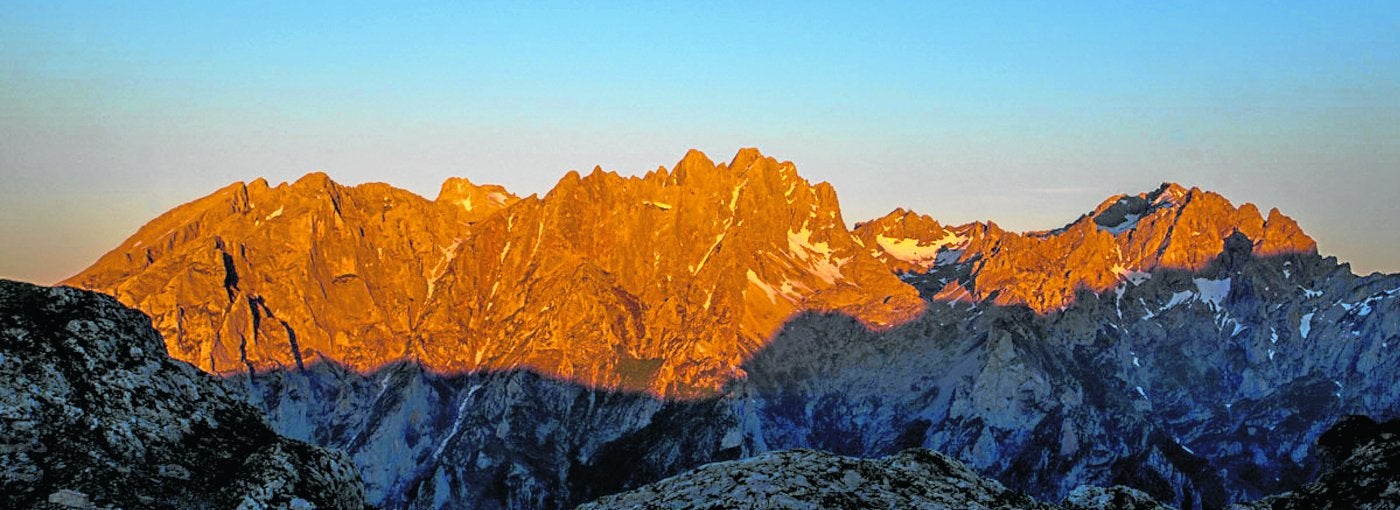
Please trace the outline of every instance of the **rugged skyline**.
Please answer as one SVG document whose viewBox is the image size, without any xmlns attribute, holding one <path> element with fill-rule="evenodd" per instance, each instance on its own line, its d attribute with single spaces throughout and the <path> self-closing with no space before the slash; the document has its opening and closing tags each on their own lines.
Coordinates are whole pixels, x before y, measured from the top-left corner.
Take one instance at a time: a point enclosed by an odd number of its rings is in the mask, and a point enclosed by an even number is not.
<svg viewBox="0 0 1400 510">
<path fill-rule="evenodd" d="M 1330 464 L 1314 446 L 1329 425 L 1356 413 L 1384 420 L 1396 417 L 1400 275 L 1357 275 L 1334 258 L 1317 255 L 1315 242 L 1284 214 L 1171 182 L 1103 198 L 1065 228 L 1017 235 L 988 222 L 949 226 L 905 210 L 848 230 L 832 185 L 802 178 L 794 165 L 745 148 L 723 163 L 691 150 L 676 163 L 632 178 L 601 170 L 567 173 L 549 193 L 519 198 L 506 188 L 449 179 L 434 200 L 382 184 L 343 186 L 316 172 L 291 183 L 239 182 L 161 215 L 69 283 L 108 294 L 146 314 L 171 356 L 218 375 L 265 415 L 277 434 L 350 454 L 364 480 L 366 498 L 386 508 L 560 508 L 652 482 L 703 464 L 801 447 L 873 459 L 918 446 L 936 450 L 1007 487 L 1056 502 L 1088 485 L 1124 485 L 1181 508 L 1219 508 L 1299 487 Z"/>
<path fill-rule="evenodd" d="M 900 205 L 949 224 L 991 220 L 1012 232 L 1053 228 L 1075 218 L 1088 201 L 1169 181 L 1288 211 L 1324 250 L 1354 264 L 1358 272 L 1400 270 L 1400 203 L 1391 197 L 1400 186 L 1400 63 L 1393 2 L 1352 2 L 1346 7 L 1254 3 L 1142 6 L 1035 6 L 987 3 L 958 7 L 888 4 L 882 6 L 724 5 L 657 11 L 620 6 L 415 5 L 390 12 L 344 6 L 13 2 L 0 11 L 0 233 L 0 276 L 52 283 L 77 271 L 157 214 L 227 183 L 257 177 L 289 182 L 318 169 L 347 185 L 380 180 L 428 197 L 449 175 L 502 184 L 518 194 L 545 193 L 562 172 L 596 166 L 637 176 L 693 146 L 714 155 L 753 145 L 796 162 L 808 177 L 841 189 L 847 220 L 873 219 Z"/>
<path fill-rule="evenodd" d="M 743 375 L 742 362 L 763 349 L 789 320 L 804 313 L 842 313 L 877 331 L 905 324 L 923 313 L 928 302 L 1024 305 L 1042 316 L 1061 312 L 1084 295 L 1118 292 L 1157 271 L 1205 272 L 1232 249 L 1261 257 L 1316 254 L 1316 242 L 1276 208 L 1264 216 L 1253 203 L 1233 204 L 1222 195 L 1169 182 L 1139 194 L 1115 194 L 1062 229 L 1023 234 L 1007 232 L 991 222 L 944 227 L 928 217 L 901 210 L 849 231 L 832 185 L 803 179 L 795 165 L 747 148 L 719 164 L 691 149 L 675 164 L 632 178 L 605 171 L 569 172 L 546 194 L 519 198 L 503 187 L 450 178 L 433 201 L 384 184 L 343 186 L 317 172 L 291 183 L 237 182 L 161 215 L 65 284 L 103 292 L 150 314 L 175 357 L 214 373 L 229 375 L 334 362 L 364 373 L 407 359 L 444 374 L 523 368 L 593 387 L 646 391 L 661 397 L 708 396 Z M 1200 290 L 1218 299 L 1230 290 L 1228 285 Z"/>
</svg>

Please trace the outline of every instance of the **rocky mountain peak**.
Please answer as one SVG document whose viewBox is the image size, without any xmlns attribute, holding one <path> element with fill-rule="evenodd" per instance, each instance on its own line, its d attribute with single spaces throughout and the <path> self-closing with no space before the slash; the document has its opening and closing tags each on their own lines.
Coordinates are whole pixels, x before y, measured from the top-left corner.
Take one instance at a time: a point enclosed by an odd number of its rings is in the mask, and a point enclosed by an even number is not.
<svg viewBox="0 0 1400 510">
<path fill-rule="evenodd" d="M 1252 203 L 1236 207 L 1217 193 L 1166 182 L 1154 190 L 1133 195 L 1124 194 L 1110 197 L 1090 212 L 1062 228 L 1046 232 L 1008 233 L 992 224 L 971 224 L 949 229 L 929 220 L 911 221 L 906 210 L 858 226 L 857 234 L 891 270 L 903 273 L 936 273 L 944 275 L 938 289 L 943 299 L 964 295 L 975 300 L 989 299 L 1000 304 L 1024 304 L 1044 314 L 1067 306 L 1079 290 L 1104 292 L 1135 274 L 1161 268 L 1200 272 L 1225 251 L 1225 240 L 1237 232 L 1251 240 L 1255 256 L 1272 256 L 1316 252 L 1316 244 L 1292 220 L 1273 209 L 1267 221 Z"/>
<path fill-rule="evenodd" d="M 776 163 L 776 160 L 763 155 L 757 148 L 747 147 L 739 150 L 731 160 L 727 167 L 735 169 L 742 169 L 747 168 L 757 162 Z"/>
<path fill-rule="evenodd" d="M 1254 242 L 1256 254 L 1273 255 L 1316 249 L 1292 220 L 1273 210 L 1266 221 L 1251 204 L 1237 209 L 1217 194 L 1168 183 L 1151 192 L 1113 197 L 1079 220 L 1054 232 L 1009 234 L 991 222 L 949 227 L 904 208 L 848 231 L 833 186 L 802 179 L 794 165 L 746 147 L 720 165 L 698 150 L 688 151 L 673 167 L 628 177 L 596 167 L 586 175 L 571 170 L 543 198 L 520 199 L 499 186 L 475 184 L 465 178 L 449 178 L 434 201 L 377 182 L 346 188 L 320 172 L 272 188 L 263 180 L 232 185 L 161 216 L 69 282 L 111 294 L 153 316 L 176 356 L 218 373 L 298 366 L 323 358 L 366 370 L 407 356 L 443 371 L 520 368 L 603 386 L 639 389 L 667 395 L 717 388 L 791 316 L 804 311 L 840 311 L 876 329 L 904 322 L 923 309 L 917 291 L 894 276 L 903 273 L 943 273 L 938 295 L 1025 305 L 1043 313 L 1064 307 L 1080 289 L 1104 292 L 1131 274 L 1160 267 L 1198 270 L 1222 252 L 1225 237 L 1238 230 Z"/>
<path fill-rule="evenodd" d="M 807 310 L 844 312 L 877 329 L 917 315 L 923 301 L 856 242 L 845 226 L 834 189 L 827 183 L 810 184 L 791 165 L 747 148 L 719 166 L 699 151 L 690 151 L 673 167 L 630 178 L 597 167 L 586 175 L 571 170 L 544 197 L 521 200 L 498 186 L 477 185 L 464 178 L 448 179 L 433 202 L 381 183 L 342 187 L 323 174 L 311 174 L 290 186 L 233 186 L 166 214 L 70 282 L 110 293 L 153 316 L 176 357 L 222 373 L 302 366 L 322 358 L 365 370 L 408 357 L 439 371 L 525 368 L 594 385 L 644 390 L 666 395 L 712 391 L 741 373 L 738 367 L 793 315 Z"/>
<path fill-rule="evenodd" d="M 945 263 L 949 258 L 956 258 L 956 250 L 966 239 L 947 229 L 932 218 L 900 207 L 877 219 L 857 224 L 853 232 L 861 244 L 874 256 L 896 273 L 911 273 L 922 272 L 938 264 L 938 257 L 943 254 Z"/>
<path fill-rule="evenodd" d="M 738 153 L 730 165 L 714 165 L 702 152 L 690 151 L 671 171 L 657 170 L 636 178 L 598 170 L 577 179 L 572 172 L 539 201 L 524 201 L 480 225 L 475 235 L 464 243 L 448 274 L 454 282 L 428 306 L 414 354 L 429 364 L 455 370 L 524 367 L 594 385 L 640 389 L 668 395 L 716 387 L 739 374 L 738 365 L 775 333 L 787 318 L 803 310 L 845 311 L 876 327 L 897 323 L 922 308 L 916 294 L 856 245 L 841 218 L 834 190 L 823 184 L 813 185 L 796 174 L 793 166 L 749 150 Z M 464 342 L 462 331 L 473 332 Z"/>
<path fill-rule="evenodd" d="M 476 185 L 464 177 L 452 177 L 443 182 L 438 196 L 434 201 L 438 203 L 454 205 L 463 209 L 474 220 L 478 220 L 487 216 L 516 202 L 520 198 L 498 185 Z"/>
</svg>

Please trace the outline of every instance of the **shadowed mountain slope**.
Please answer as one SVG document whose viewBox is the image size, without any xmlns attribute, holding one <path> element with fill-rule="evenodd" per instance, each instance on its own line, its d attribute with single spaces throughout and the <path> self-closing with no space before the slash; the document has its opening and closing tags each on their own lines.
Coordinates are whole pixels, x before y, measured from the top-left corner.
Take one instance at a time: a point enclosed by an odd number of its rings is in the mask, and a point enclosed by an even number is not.
<svg viewBox="0 0 1400 510">
<path fill-rule="evenodd" d="M 746 378 L 730 382 L 717 397 L 667 401 L 642 393 L 599 390 L 522 371 L 444 375 L 407 363 L 366 375 L 327 365 L 236 377 L 237 384 L 285 435 L 346 450 L 362 468 L 371 499 L 388 508 L 435 508 L 440 503 L 479 508 L 561 508 L 658 480 L 708 462 L 744 458 L 779 449 L 812 448 L 854 457 L 880 457 L 913 447 L 930 448 L 956 458 L 982 475 L 1046 501 L 1059 501 L 1081 485 L 1126 485 L 1183 508 L 1214 508 L 1298 488 L 1324 466 L 1312 446 L 1328 425 L 1349 413 L 1386 419 L 1400 414 L 1400 276 L 1352 276 L 1347 267 L 1315 255 L 1253 256 L 1248 244 L 1236 238 L 1234 249 L 1200 272 L 1157 270 L 1102 294 L 1083 293 L 1064 311 L 1041 315 L 1023 306 L 934 301 L 915 320 L 878 332 L 843 314 L 806 313 L 793 317 L 767 345 L 742 365 Z"/>
</svg>

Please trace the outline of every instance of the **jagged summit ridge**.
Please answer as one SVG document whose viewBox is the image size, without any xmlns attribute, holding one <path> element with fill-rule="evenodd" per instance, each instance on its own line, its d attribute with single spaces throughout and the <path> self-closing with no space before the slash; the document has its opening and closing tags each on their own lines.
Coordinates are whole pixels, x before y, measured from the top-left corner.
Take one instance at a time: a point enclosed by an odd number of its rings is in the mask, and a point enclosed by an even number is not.
<svg viewBox="0 0 1400 510">
<path fill-rule="evenodd" d="M 802 310 L 843 311 L 878 327 L 915 315 L 922 306 L 915 293 L 859 249 L 844 226 L 834 192 L 826 183 L 814 185 L 797 175 L 793 165 L 743 150 L 728 164 L 715 164 L 698 151 L 691 151 L 669 171 L 663 168 L 635 178 L 597 169 L 585 176 L 571 171 L 544 197 L 526 200 L 483 223 L 461 251 L 495 256 L 458 257 L 448 272 L 452 281 L 430 304 L 415 342 L 415 356 L 461 370 L 526 366 L 568 378 L 607 386 L 638 387 L 669 394 L 716 386 L 738 375 L 737 366 L 764 343 L 788 317 Z"/>
<path fill-rule="evenodd" d="M 498 186 L 478 186 L 465 179 L 449 179 L 433 202 L 383 184 L 340 186 L 320 172 L 272 189 L 263 180 L 235 184 L 164 214 L 68 283 L 105 292 L 152 315 L 175 356 L 220 374 L 305 365 L 322 358 L 365 370 L 407 358 L 444 371 L 523 368 L 591 384 L 673 394 L 712 390 L 742 372 L 736 367 L 795 313 L 808 310 L 845 312 L 878 329 L 916 316 L 923 305 L 916 292 L 861 249 L 845 226 L 833 187 L 801 179 L 793 165 L 745 148 L 726 164 L 716 164 L 699 151 L 690 151 L 673 167 L 630 178 L 596 168 L 586 176 L 572 170 L 546 195 L 519 199 Z"/>
<path fill-rule="evenodd" d="M 371 366 L 397 357 L 436 280 L 471 225 L 513 202 L 515 197 L 493 187 L 475 187 L 464 181 L 447 181 L 441 201 L 435 202 L 379 182 L 342 187 L 323 173 L 311 173 L 293 183 L 272 187 L 263 179 L 233 184 L 161 215 L 88 269 L 64 283 L 107 293 L 151 315 L 173 356 L 208 371 L 223 373 L 280 367 L 297 367 L 323 357 L 358 366 Z M 469 209 L 459 202 L 472 195 L 487 198 Z"/>
<path fill-rule="evenodd" d="M 1110 197 L 1089 213 L 1062 228 L 1050 231 L 1020 233 L 1008 232 L 987 221 L 946 228 L 930 218 L 901 208 L 877 220 L 859 224 L 854 232 L 891 270 L 901 273 L 928 273 L 940 276 L 943 283 L 935 298 L 947 300 L 988 300 L 1002 305 L 1024 304 L 1041 313 L 1059 310 L 1071 302 L 1079 291 L 1105 292 L 1138 274 L 1160 269 L 1201 271 L 1225 252 L 1227 238 L 1238 232 L 1250 240 L 1253 255 L 1266 256 L 1316 253 L 1316 243 L 1292 220 L 1273 208 L 1266 220 L 1252 203 L 1236 207 L 1219 194 L 1166 182 L 1151 192 Z"/>
<path fill-rule="evenodd" d="M 744 374 L 739 365 L 767 342 L 791 316 L 806 311 L 847 313 L 875 330 L 903 323 L 921 313 L 927 299 L 1023 304 L 1043 314 L 1065 307 L 1079 291 L 1107 292 L 1138 273 L 1161 268 L 1199 270 L 1223 253 L 1226 239 L 1237 230 L 1252 241 L 1255 255 L 1315 252 L 1315 243 L 1276 209 L 1265 219 L 1251 203 L 1238 208 L 1216 194 L 1169 183 L 1148 193 L 1115 196 L 1061 230 L 1016 234 L 988 222 L 949 227 L 904 208 L 848 231 L 833 186 L 802 179 L 794 165 L 746 147 L 722 164 L 693 149 L 672 166 L 628 177 L 596 167 L 586 174 L 571 170 L 545 195 L 519 198 L 498 185 L 477 185 L 465 178 L 448 178 L 433 201 L 379 182 L 345 187 L 319 172 L 272 188 L 264 179 L 234 184 L 163 214 L 67 283 L 108 293 L 152 316 L 174 356 L 217 374 L 300 367 L 325 359 L 365 371 L 406 358 L 444 372 L 521 368 L 601 387 L 632 389 L 673 396 L 707 393 Z M 895 275 L 931 274 L 915 287 Z"/>
</svg>

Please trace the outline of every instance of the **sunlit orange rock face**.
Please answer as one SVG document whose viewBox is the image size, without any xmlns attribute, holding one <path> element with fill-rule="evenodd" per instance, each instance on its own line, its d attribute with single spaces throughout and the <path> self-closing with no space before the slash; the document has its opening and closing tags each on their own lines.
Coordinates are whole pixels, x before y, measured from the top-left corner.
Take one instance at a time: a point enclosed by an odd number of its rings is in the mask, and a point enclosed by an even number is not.
<svg viewBox="0 0 1400 510">
<path fill-rule="evenodd" d="M 1020 234 L 1004 231 L 991 222 L 944 228 L 926 216 L 899 209 L 884 217 L 856 226 L 855 235 L 896 273 L 922 273 L 942 267 L 968 266 L 962 282 L 952 281 L 936 298 L 987 301 L 1005 305 L 1022 304 L 1044 314 L 1070 305 L 1079 289 L 1104 292 L 1132 273 L 1162 268 L 1200 271 L 1224 251 L 1224 240 L 1238 230 L 1254 242 L 1254 253 L 1261 256 L 1316 252 L 1316 243 L 1289 218 L 1273 209 L 1266 220 L 1252 203 L 1237 208 L 1218 194 L 1168 183 L 1149 193 L 1111 197 L 1090 213 L 1063 228 L 1052 231 Z"/>
<path fill-rule="evenodd" d="M 1200 270 L 1223 251 L 1224 239 L 1237 230 L 1253 240 L 1256 255 L 1315 252 L 1315 242 L 1275 209 L 1265 219 L 1252 204 L 1236 208 L 1219 195 L 1169 184 L 1147 194 L 1114 197 L 1061 230 L 1018 234 L 988 222 L 949 227 L 903 208 L 848 231 L 830 184 L 810 184 L 792 166 L 747 148 L 723 165 L 693 150 L 674 166 L 631 178 L 596 169 L 587 175 L 570 172 L 545 196 L 519 199 L 499 186 L 479 186 L 461 178 L 449 179 L 434 201 L 379 183 L 342 187 L 320 173 L 272 188 L 263 180 L 236 184 L 163 214 L 67 283 L 107 293 L 151 315 L 173 356 L 217 374 L 294 367 L 324 359 L 365 371 L 405 359 L 445 373 L 520 368 L 599 387 L 639 390 L 670 397 L 705 395 L 743 374 L 739 364 L 764 346 L 792 315 L 806 311 L 845 313 L 876 329 L 903 323 L 923 311 L 924 301 L 895 275 L 949 269 L 958 274 L 934 299 L 987 301 L 1051 312 L 1070 304 L 1078 290 L 1106 291 L 1134 272 L 1163 268 Z"/>
<path fill-rule="evenodd" d="M 169 354 L 208 371 L 223 373 L 302 364 L 323 357 L 364 368 L 401 356 L 437 280 L 473 224 L 518 200 L 498 187 L 476 187 L 464 180 L 447 181 L 437 202 L 379 183 L 342 187 L 320 173 L 305 176 L 293 184 L 271 187 L 263 180 L 234 184 L 158 217 L 95 264 L 64 283 L 109 293 L 124 303 L 146 312 L 166 339 Z"/>
<path fill-rule="evenodd" d="M 233 185 L 164 214 L 67 283 L 108 293 L 152 316 L 174 356 L 210 371 L 223 373 L 303 365 L 321 357 L 364 370 L 406 358 L 443 372 L 523 368 L 596 386 L 640 390 L 668 396 L 704 395 L 742 373 L 738 365 L 771 338 L 788 318 L 801 311 L 834 311 L 854 316 L 874 329 L 900 323 L 920 314 L 924 302 L 846 230 L 833 189 L 826 183 L 811 185 L 788 164 L 746 148 L 729 163 L 718 165 L 692 150 L 671 170 L 662 168 L 637 178 L 596 170 L 585 177 L 571 171 L 547 195 L 520 200 L 499 188 L 450 179 L 433 202 L 383 184 L 341 187 L 318 173 L 273 189 L 262 181 Z"/>
</svg>

